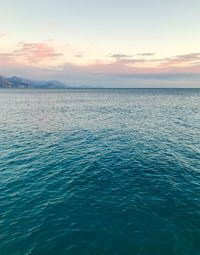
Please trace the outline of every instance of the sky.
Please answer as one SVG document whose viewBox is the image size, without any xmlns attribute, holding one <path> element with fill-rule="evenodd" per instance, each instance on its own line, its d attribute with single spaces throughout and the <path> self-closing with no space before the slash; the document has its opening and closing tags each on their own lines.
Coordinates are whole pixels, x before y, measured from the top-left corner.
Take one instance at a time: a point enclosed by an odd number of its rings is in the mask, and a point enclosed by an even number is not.
<svg viewBox="0 0 200 255">
<path fill-rule="evenodd" d="M 199 28 L 200 20 L 200 0 L 84 0 L 0 0 L 1 11 L 0 20 L 0 75 L 7 76 L 20 76 L 26 78 L 40 80 L 57 80 L 69 85 L 77 86 L 126 87 L 200 87 L 200 32 Z"/>
</svg>

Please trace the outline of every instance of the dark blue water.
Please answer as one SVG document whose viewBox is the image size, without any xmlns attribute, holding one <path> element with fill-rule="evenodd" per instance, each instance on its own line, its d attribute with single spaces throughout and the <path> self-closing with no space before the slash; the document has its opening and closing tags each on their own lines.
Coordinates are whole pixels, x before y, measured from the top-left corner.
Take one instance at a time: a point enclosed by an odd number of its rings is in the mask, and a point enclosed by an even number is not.
<svg viewBox="0 0 200 255">
<path fill-rule="evenodd" d="M 144 90 L 77 90 L 57 91 L 0 91 L 0 255 L 150 255 L 200 255 L 200 90 L 172 90 Z"/>
</svg>

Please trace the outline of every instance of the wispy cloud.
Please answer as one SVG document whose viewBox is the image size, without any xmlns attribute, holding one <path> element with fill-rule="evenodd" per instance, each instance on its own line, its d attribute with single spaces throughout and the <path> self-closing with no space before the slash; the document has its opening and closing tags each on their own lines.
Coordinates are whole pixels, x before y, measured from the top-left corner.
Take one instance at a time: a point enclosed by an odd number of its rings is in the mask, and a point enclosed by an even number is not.
<svg viewBox="0 0 200 255">
<path fill-rule="evenodd" d="M 22 42 L 20 43 L 19 43 L 17 48 L 13 53 L 14 56 L 19 56 L 23 57 L 26 61 L 31 62 L 38 62 L 46 60 L 53 59 L 64 55 L 61 53 L 57 52 L 55 48 L 47 43 L 26 43 Z"/>
<path fill-rule="evenodd" d="M 134 65 L 132 64 L 139 64 L 143 63 L 148 62 L 148 60 L 143 58 L 144 59 L 139 58 L 135 58 L 134 55 L 125 54 L 119 53 L 121 54 L 109 54 L 108 56 L 115 60 L 115 63 L 123 64 L 127 65 L 130 64 Z M 136 54 L 135 56 L 137 56 Z"/>
<path fill-rule="evenodd" d="M 0 38 L 5 37 L 8 35 L 5 33 L 0 33 Z"/>
<path fill-rule="evenodd" d="M 194 64 L 198 61 L 200 61 L 200 53 L 192 53 L 188 54 L 178 55 L 171 57 L 157 60 L 160 61 L 160 65 L 163 66 L 169 66 L 189 64 Z"/>
<path fill-rule="evenodd" d="M 64 55 L 64 54 L 57 51 L 53 46 L 48 43 L 43 42 L 39 43 L 30 43 L 20 42 L 15 49 L 9 52 L 0 52 L 0 58 L 8 61 L 19 62 L 24 62 L 28 64 L 33 64 L 44 61 L 56 60 L 58 58 Z"/>
<path fill-rule="evenodd" d="M 43 42 L 23 42 L 17 43 L 15 48 L 9 52 L 0 52 L 0 60 L 1 72 L 13 75 L 20 75 L 33 78 L 52 79 L 57 79 L 67 83 L 88 83 L 102 85 L 109 83 L 122 83 L 131 85 L 131 82 L 136 83 L 136 81 L 147 83 L 151 81 L 152 83 L 156 81 L 169 82 L 200 82 L 200 53 L 191 53 L 160 58 L 156 58 L 155 54 L 150 52 L 146 52 L 135 54 L 115 53 L 104 56 L 99 56 L 99 61 L 94 60 L 89 62 L 85 61 L 88 53 L 79 49 L 77 50 L 70 46 L 66 45 L 60 47 L 57 42 L 51 40 Z M 71 58 L 67 57 L 71 54 Z"/>
<path fill-rule="evenodd" d="M 168 87 L 189 87 L 187 86 L 198 87 L 200 83 L 200 65 L 194 67 L 196 72 L 194 74 L 194 69 L 182 68 L 163 68 L 159 69 L 151 68 L 143 68 L 133 67 L 118 63 L 107 64 L 103 63 L 99 63 L 87 65 L 80 65 L 69 63 L 64 64 L 57 67 L 39 67 L 25 64 L 25 63 L 18 64 L 10 62 L 1 66 L 1 74 L 9 76 L 10 75 L 14 75 L 36 79 L 57 79 L 69 85 L 87 85 L 94 86 L 117 87 L 161 87 L 159 86 Z"/>
<path fill-rule="evenodd" d="M 141 56 L 154 56 L 155 54 L 156 53 L 149 52 L 145 52 L 143 53 L 139 53 L 136 55 Z"/>
<path fill-rule="evenodd" d="M 110 57 L 115 60 L 115 64 L 122 64 L 128 66 L 137 67 L 138 65 L 145 69 L 148 68 L 154 68 L 154 70 L 162 70 L 173 68 L 178 68 L 182 67 L 188 68 L 198 66 L 200 61 L 200 53 L 191 53 L 162 58 L 148 58 L 155 55 L 154 53 L 150 53 L 146 52 L 148 53 L 142 53 L 134 55 L 122 54 L 109 54 L 109 58 Z"/>
<path fill-rule="evenodd" d="M 78 53 L 74 55 L 76 58 L 83 58 L 83 54 L 82 53 Z"/>
<path fill-rule="evenodd" d="M 126 54 L 120 53 L 116 54 L 108 54 L 109 57 L 117 59 L 120 58 L 131 58 L 133 55 Z"/>
</svg>

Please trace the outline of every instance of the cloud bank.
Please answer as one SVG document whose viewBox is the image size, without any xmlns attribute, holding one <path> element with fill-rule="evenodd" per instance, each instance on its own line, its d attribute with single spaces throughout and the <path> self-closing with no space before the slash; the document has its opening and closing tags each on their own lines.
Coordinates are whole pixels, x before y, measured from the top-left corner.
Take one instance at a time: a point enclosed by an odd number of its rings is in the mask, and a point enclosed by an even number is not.
<svg viewBox="0 0 200 255">
<path fill-rule="evenodd" d="M 99 61 L 94 60 L 89 63 L 79 64 L 75 59 L 80 59 L 84 61 L 84 56 L 80 50 L 70 52 L 75 61 L 69 60 L 68 55 L 62 48 L 49 41 L 50 42 L 19 42 L 14 49 L 8 52 L 0 49 L 0 74 L 8 76 L 16 75 L 17 76 L 22 76 L 26 78 L 43 79 L 57 79 L 69 85 L 77 86 L 82 85 L 109 87 L 200 87 L 200 53 L 191 53 L 167 57 L 161 58 L 156 58 L 156 54 L 151 52 L 147 52 L 131 54 L 121 53 L 111 53 L 106 56 L 99 56 Z"/>
</svg>

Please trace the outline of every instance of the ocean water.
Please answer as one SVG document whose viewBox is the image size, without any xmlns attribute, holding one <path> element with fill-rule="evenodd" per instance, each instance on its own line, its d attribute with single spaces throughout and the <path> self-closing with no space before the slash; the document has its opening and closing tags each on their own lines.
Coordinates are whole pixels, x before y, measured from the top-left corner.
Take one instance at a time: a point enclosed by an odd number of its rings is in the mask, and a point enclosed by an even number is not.
<svg viewBox="0 0 200 255">
<path fill-rule="evenodd" d="M 157 89 L 83 90 L 49 91 L 33 91 L 0 90 L 0 255 L 195 255 L 200 255 L 200 89 Z"/>
</svg>

